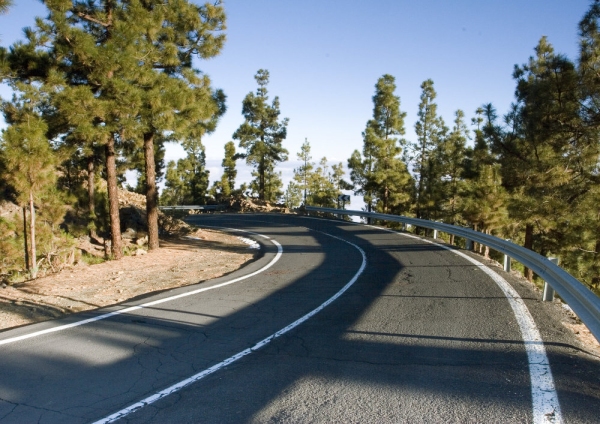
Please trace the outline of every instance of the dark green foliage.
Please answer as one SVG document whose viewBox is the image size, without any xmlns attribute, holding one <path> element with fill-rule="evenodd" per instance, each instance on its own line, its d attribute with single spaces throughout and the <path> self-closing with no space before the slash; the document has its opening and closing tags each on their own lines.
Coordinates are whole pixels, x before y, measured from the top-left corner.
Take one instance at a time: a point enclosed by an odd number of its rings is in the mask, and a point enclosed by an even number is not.
<svg viewBox="0 0 600 424">
<path fill-rule="evenodd" d="M 161 196 L 161 204 L 166 205 L 205 205 L 209 181 L 208 182 L 209 172 L 206 168 L 205 149 L 200 140 L 188 140 L 183 143 L 187 156 L 181 159 L 176 162 L 170 161 L 167 166 L 165 182 L 165 188 Z"/>
<path fill-rule="evenodd" d="M 362 194 L 368 210 L 374 208 L 379 212 L 385 213 L 394 212 L 401 213 L 409 210 L 413 192 L 413 181 L 401 156 L 406 141 L 399 137 L 405 134 L 404 123 L 405 113 L 400 111 L 400 98 L 394 94 L 396 88 L 394 76 L 385 74 L 377 82 L 373 99 L 373 119 L 369 120 L 363 133 L 363 153 L 355 151 L 347 163 L 351 171 L 350 177 L 353 183 L 355 194 Z"/>
<path fill-rule="evenodd" d="M 224 145 L 224 158 L 221 164 L 224 170 L 222 175 L 220 181 L 216 181 L 211 189 L 211 193 L 215 198 L 219 199 L 228 197 L 234 193 L 236 176 L 237 176 L 236 163 L 236 159 L 237 157 L 235 149 L 235 145 L 231 140 Z"/>
<path fill-rule="evenodd" d="M 258 86 L 256 93 L 249 93 L 243 101 L 242 111 L 245 121 L 233 134 L 233 139 L 239 140 L 239 147 L 247 151 L 239 156 L 245 158 L 247 163 L 255 168 L 253 175 L 255 179 L 251 184 L 252 189 L 256 192 L 260 200 L 270 200 L 281 196 L 281 184 L 277 186 L 278 174 L 274 172 L 275 165 L 279 162 L 286 161 L 288 152 L 281 144 L 287 135 L 288 117 L 279 122 L 280 109 L 279 98 L 275 97 L 269 106 L 267 86 L 269 81 L 269 74 L 267 70 L 260 69 L 255 76 Z"/>
<path fill-rule="evenodd" d="M 52 238 L 60 232 L 54 227 L 64 217 L 64 205 L 60 201 L 60 193 L 56 189 L 56 155 L 47 137 L 47 124 L 40 115 L 40 106 L 43 102 L 46 94 L 33 85 L 15 82 L 12 87 L 20 93 L 14 95 L 12 102 L 4 102 L 2 106 L 6 121 L 11 125 L 1 133 L 0 151 L 5 168 L 5 177 L 15 190 L 17 203 L 23 208 L 28 208 L 27 229 L 29 233 L 27 258 L 31 258 L 26 265 L 33 279 L 37 277 L 39 252 L 37 246 L 46 246 L 52 242 Z M 50 231 L 41 232 L 48 226 L 43 225 L 44 221 L 50 226 Z"/>
<path fill-rule="evenodd" d="M 233 191 L 235 187 L 235 182 L 237 174 L 236 165 L 236 156 L 235 145 L 231 140 L 224 145 L 225 153 L 224 158 L 222 162 L 222 166 L 224 169 L 224 175 L 225 175 L 229 192 Z"/>
<path fill-rule="evenodd" d="M 302 163 L 300 167 L 294 170 L 294 180 L 295 182 L 288 191 L 290 202 L 294 203 L 297 190 L 301 191 L 301 202 L 305 204 L 312 204 L 307 202 L 308 195 L 309 179 L 314 167 L 314 163 L 310 161 L 313 159 L 310 154 L 311 146 L 306 138 L 305 141 L 301 147 L 301 151 L 297 153 L 297 158 Z M 299 206 L 297 204 L 291 207 Z"/>
<path fill-rule="evenodd" d="M 299 207 L 303 203 L 304 199 L 303 195 L 303 191 L 299 185 L 293 181 L 290 181 L 288 185 L 284 194 L 283 201 L 287 208 L 293 209 Z"/>
<path fill-rule="evenodd" d="M 337 198 L 342 193 L 342 189 L 350 189 L 343 180 L 344 171 L 342 163 L 334 165 L 330 168 L 326 157 L 322 158 L 317 168 L 310 155 L 311 147 L 309 142 L 306 139 L 301 147 L 301 151 L 297 153 L 297 157 L 303 163 L 300 167 L 294 170 L 294 181 L 291 181 L 285 193 L 285 199 L 286 205 L 291 208 L 297 207 L 301 203 L 312 206 L 329 207 L 335 207 L 338 205 Z"/>
<path fill-rule="evenodd" d="M 0 217 L 0 251 L 2 254 L 0 257 L 0 274 L 7 275 L 17 270 L 22 270 L 26 268 L 24 260 L 22 230 L 22 225 L 18 226 L 19 220 L 19 214 L 15 214 L 14 216 L 5 218 Z"/>
<path fill-rule="evenodd" d="M 434 89 L 432 80 L 428 79 L 421 84 L 422 91 L 418 114 L 419 119 L 415 125 L 415 130 L 417 137 L 417 141 L 411 145 L 410 160 L 413 164 L 413 170 L 416 180 L 416 192 L 415 213 L 418 218 L 429 219 L 438 219 L 441 215 L 440 195 L 443 171 L 438 153 L 445 140 L 447 129 L 442 118 L 437 115 L 437 105 L 434 101 L 437 95 Z"/>
<path fill-rule="evenodd" d="M 109 226 L 113 258 L 121 257 L 117 185 L 123 181 L 126 169 L 137 169 L 142 176 L 137 188 L 146 191 L 148 208 L 149 248 L 158 247 L 156 222 L 156 180 L 163 173 L 164 141 L 183 141 L 190 145 L 215 128 L 218 118 L 225 112 L 225 94 L 220 90 L 214 90 L 207 76 L 192 68 L 192 57 L 211 58 L 219 53 L 225 40 L 225 14 L 221 3 L 198 5 L 186 0 L 172 2 L 131 0 L 49 1 L 44 2 L 50 12 L 45 19 L 37 19 L 35 28 L 26 30 L 26 41 L 0 51 L 0 78 L 41 87 L 47 95 L 37 102 L 37 112 L 46 125 L 45 134 L 51 141 L 60 177 L 55 186 L 78 197 L 77 201 L 70 200 L 76 207 L 70 211 L 70 228 L 74 232 L 86 227 L 92 236 Z M 207 174 L 204 170 L 203 146 L 188 167 L 196 177 L 192 179 L 191 191 L 194 199 L 205 197 Z M 0 188 L 6 196 L 20 194 L 2 171 Z M 108 210 L 104 206 L 105 193 L 96 192 L 98 176 L 106 177 L 108 189 Z M 9 121 L 15 112 L 9 105 L 4 109 Z M 7 1 L 0 2 L 0 12 L 6 11 Z M 3 161 L 1 170 L 8 166 Z"/>
</svg>

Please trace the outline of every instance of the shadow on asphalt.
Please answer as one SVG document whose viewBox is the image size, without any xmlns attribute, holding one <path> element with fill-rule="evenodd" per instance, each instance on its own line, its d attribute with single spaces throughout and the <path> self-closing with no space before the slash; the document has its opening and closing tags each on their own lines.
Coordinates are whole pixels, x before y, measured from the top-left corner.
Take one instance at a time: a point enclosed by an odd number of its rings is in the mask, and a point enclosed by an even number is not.
<svg viewBox="0 0 600 424">
<path fill-rule="evenodd" d="M 274 340 L 265 347 L 211 375 L 180 392 L 142 409 L 130 417 L 132 422 L 169 421 L 169 406 L 192 408 L 191 422 L 250 422 L 277 400 L 285 398 L 304 382 L 311 381 L 348 385 L 385 387 L 401 396 L 426 391 L 434 396 L 467 398 L 475 404 L 486 404 L 492 399 L 514 410 L 531 411 L 531 400 L 527 360 L 522 341 L 510 338 L 448 337 L 440 330 L 439 334 L 367 331 L 354 329 L 376 302 L 384 298 L 397 298 L 404 306 L 414 299 L 435 303 L 480 299 L 503 308 L 509 308 L 505 298 L 492 289 L 490 296 L 427 296 L 410 294 L 391 296 L 385 292 L 398 283 L 406 265 L 394 254 L 402 252 L 428 253 L 445 250 L 433 245 L 398 239 L 399 247 L 378 231 L 341 223 L 334 226 L 314 220 L 290 220 L 283 217 L 268 219 L 272 238 L 306 237 L 308 245 L 285 245 L 285 255 L 299 255 L 294 261 L 300 269 L 310 263 L 315 267 L 274 292 L 268 290 L 286 271 L 275 266 L 262 276 L 256 288 L 268 294 L 254 302 L 241 306 L 235 289 L 223 288 L 180 302 L 181 311 L 162 305 L 146 309 L 144 314 L 125 314 L 70 331 L 0 347 L 0 419 L 9 422 L 26 422 L 42 416 L 49 422 L 86 422 L 101 418 L 218 363 L 278 331 L 327 300 L 352 278 L 362 261 L 356 248 L 318 232 L 325 231 L 352 241 L 365 250 L 370 266 L 354 285 L 337 301 L 292 331 Z M 557 367 L 554 376 L 573 382 L 563 387 L 560 396 L 600 405 L 599 399 L 579 391 L 579 385 L 598 386 L 598 373 L 577 373 L 571 376 L 565 367 Z M 229 221 L 212 217 L 192 222 L 259 229 L 265 216 L 233 217 Z M 560 363 L 574 360 L 568 352 L 573 346 L 557 343 L 566 353 L 553 355 L 552 360 Z M 61 356 L 51 357 L 45 337 L 53 337 Z M 288 231 L 285 222 L 313 228 L 318 231 Z M 325 257 L 319 265 L 310 262 L 314 253 L 322 253 L 321 246 L 325 246 Z M 580 356 L 578 360 L 582 371 L 598 365 Z M 170 318 L 155 317 L 158 312 L 169 312 Z M 75 343 L 65 339 L 74 334 L 79 335 Z M 86 346 L 94 346 L 93 352 L 83 353 Z M 193 310 L 203 301 L 202 313 Z M 434 370 L 423 375 L 423 369 Z"/>
</svg>

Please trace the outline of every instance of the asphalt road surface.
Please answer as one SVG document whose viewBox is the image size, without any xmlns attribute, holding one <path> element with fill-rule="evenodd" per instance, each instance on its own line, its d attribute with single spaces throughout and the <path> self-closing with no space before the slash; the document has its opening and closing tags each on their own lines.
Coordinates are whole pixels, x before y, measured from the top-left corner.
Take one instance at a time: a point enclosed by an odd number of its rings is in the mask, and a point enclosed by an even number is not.
<svg viewBox="0 0 600 424">
<path fill-rule="evenodd" d="M 0 423 L 65 423 L 116 422 L 146 423 L 335 422 L 353 423 L 442 422 L 550 422 L 597 423 L 600 418 L 600 359 L 579 346 L 559 322 L 560 306 L 541 302 L 530 286 L 495 268 L 493 272 L 466 254 L 428 241 L 363 225 L 280 215 L 222 215 L 195 215 L 190 223 L 247 230 L 255 234 L 242 233 L 260 242 L 263 254 L 258 261 L 225 277 L 116 306 L 0 333 Z"/>
</svg>

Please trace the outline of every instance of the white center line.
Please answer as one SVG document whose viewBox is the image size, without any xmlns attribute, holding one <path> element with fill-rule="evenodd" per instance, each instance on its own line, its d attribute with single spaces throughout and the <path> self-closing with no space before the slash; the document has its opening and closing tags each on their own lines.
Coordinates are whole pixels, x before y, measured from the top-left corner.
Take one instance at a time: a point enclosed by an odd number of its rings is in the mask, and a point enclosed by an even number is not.
<svg viewBox="0 0 600 424">
<path fill-rule="evenodd" d="M 247 355 L 263 347 L 269 343 L 274 339 L 284 334 L 298 326 L 325 308 L 337 299 L 355 283 L 358 278 L 363 272 L 367 264 L 366 255 L 364 251 L 358 246 L 350 242 L 330 234 L 321 232 L 321 233 L 349 244 L 359 250 L 362 256 L 362 263 L 360 268 L 349 282 L 334 295 L 315 309 L 275 333 L 260 341 L 250 348 L 244 350 L 228 358 L 217 364 L 171 386 L 159 392 L 129 406 L 102 419 L 95 422 L 94 424 L 104 424 L 112 422 L 124 417 L 139 409 L 144 407 L 174 393 L 191 384 L 196 382 Z"/>
</svg>

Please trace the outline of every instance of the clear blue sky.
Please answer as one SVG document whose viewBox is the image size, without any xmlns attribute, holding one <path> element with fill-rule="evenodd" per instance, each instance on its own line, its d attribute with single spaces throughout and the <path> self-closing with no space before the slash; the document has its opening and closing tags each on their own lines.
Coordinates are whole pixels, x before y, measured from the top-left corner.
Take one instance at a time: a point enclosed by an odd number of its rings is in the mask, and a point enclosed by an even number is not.
<svg viewBox="0 0 600 424">
<path fill-rule="evenodd" d="M 437 93 L 438 111 L 450 126 L 456 109 L 463 109 L 469 122 L 477 106 L 491 101 L 503 115 L 513 99 L 514 87 L 512 72 L 514 65 L 527 62 L 541 36 L 546 35 L 557 51 L 576 61 L 578 47 L 577 24 L 590 5 L 589 0 L 371 0 L 225 0 L 228 21 L 227 41 L 221 54 L 214 59 L 195 63 L 197 67 L 211 77 L 215 87 L 222 88 L 227 95 L 228 110 L 215 133 L 204 139 L 212 181 L 219 177 L 224 145 L 242 122 L 241 101 L 247 93 L 257 88 L 253 77 L 260 68 L 270 70 L 271 80 L 268 88 L 271 96 L 280 96 L 282 117 L 290 117 L 288 136 L 284 143 L 293 161 L 305 137 L 310 142 L 315 162 L 325 155 L 332 162 L 346 162 L 353 150 L 362 148 L 361 133 L 372 114 L 372 97 L 377 79 L 387 72 L 395 77 L 402 110 L 408 112 L 405 122 L 407 139 L 413 139 L 421 83 L 428 78 L 433 79 Z M 45 16 L 44 6 L 37 0 L 16 0 L 9 14 L 0 16 L 0 38 L 2 45 L 8 45 L 21 37 L 23 27 L 33 24 L 34 15 Z M 287 183 L 297 162 L 279 165 Z M 240 176 L 237 183 L 249 179 L 249 171 L 239 160 Z M 171 160 L 182 154 L 181 149 L 170 147 L 167 154 Z M 8 91 L 0 89 L 0 95 L 6 97 Z"/>
</svg>

